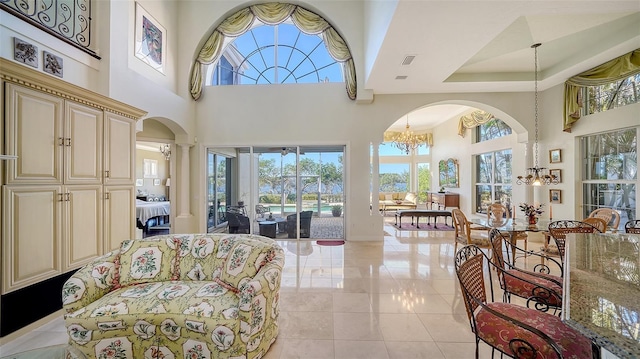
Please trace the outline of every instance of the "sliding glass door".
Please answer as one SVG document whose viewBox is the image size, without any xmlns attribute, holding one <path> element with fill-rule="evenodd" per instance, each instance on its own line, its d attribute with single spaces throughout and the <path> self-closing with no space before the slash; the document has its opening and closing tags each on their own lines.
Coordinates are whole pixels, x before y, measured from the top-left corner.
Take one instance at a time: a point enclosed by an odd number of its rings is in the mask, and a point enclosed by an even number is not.
<svg viewBox="0 0 640 359">
<path fill-rule="evenodd" d="M 213 149 L 207 149 L 206 163 L 207 173 L 206 186 L 207 184 L 207 233 L 214 232 L 218 228 L 225 225 L 226 221 L 226 211 L 227 199 L 230 198 L 230 188 L 226 183 L 231 183 L 230 172 L 230 158 L 219 152 L 217 152 Z"/>
<path fill-rule="evenodd" d="M 215 210 L 209 210 L 208 227 L 210 231 L 225 231 L 235 233 L 255 233 L 278 239 L 344 239 L 344 173 L 343 168 L 344 146 L 270 146 L 221 149 L 207 151 L 207 187 L 209 207 L 214 206 Z M 235 222 L 239 218 L 242 223 Z"/>
</svg>

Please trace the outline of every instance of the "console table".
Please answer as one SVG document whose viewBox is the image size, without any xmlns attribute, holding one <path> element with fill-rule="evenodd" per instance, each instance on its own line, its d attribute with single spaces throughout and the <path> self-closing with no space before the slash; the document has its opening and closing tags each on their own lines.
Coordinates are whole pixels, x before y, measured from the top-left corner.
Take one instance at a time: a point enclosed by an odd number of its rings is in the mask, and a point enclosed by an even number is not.
<svg viewBox="0 0 640 359">
<path fill-rule="evenodd" d="M 449 207 L 453 207 L 460 208 L 459 203 L 459 194 L 455 193 L 447 193 L 431 192 L 427 192 L 427 203 L 430 204 L 430 208 L 433 209 L 435 205 L 437 210 L 441 208 L 445 209 Z"/>
</svg>

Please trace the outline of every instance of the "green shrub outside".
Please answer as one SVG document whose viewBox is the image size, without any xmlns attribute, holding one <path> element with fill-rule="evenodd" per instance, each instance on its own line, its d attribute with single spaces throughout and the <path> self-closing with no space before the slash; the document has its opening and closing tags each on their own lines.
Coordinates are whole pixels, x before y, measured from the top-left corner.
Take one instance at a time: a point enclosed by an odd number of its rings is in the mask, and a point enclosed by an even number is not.
<svg viewBox="0 0 640 359">
<path fill-rule="evenodd" d="M 277 194 L 268 194 L 260 196 L 260 203 L 275 204 L 279 204 L 281 201 L 281 196 Z"/>
</svg>

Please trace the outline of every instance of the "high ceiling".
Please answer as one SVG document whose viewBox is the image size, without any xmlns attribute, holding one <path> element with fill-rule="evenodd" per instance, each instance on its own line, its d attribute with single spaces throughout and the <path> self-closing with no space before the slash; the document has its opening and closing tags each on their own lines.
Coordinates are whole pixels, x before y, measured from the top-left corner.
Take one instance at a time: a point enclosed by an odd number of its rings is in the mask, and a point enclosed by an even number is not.
<svg viewBox="0 0 640 359">
<path fill-rule="evenodd" d="M 539 87 L 541 91 L 562 83 L 568 78 L 640 47 L 640 1 L 519 1 L 501 0 L 487 1 L 457 0 L 441 1 L 419 0 L 398 0 L 383 38 L 369 40 L 369 44 L 379 43 L 379 48 L 364 87 L 378 94 L 497 92 L 532 91 L 534 87 L 534 51 L 530 46 L 535 43 L 543 43 L 538 49 Z M 473 109 L 452 105 L 443 105 L 420 109 L 409 114 L 409 124 L 416 130 L 429 128 Z M 406 123 L 405 116 L 392 125 L 391 130 L 403 130 Z M 410 65 L 402 65 L 405 56 L 416 56 Z M 407 79 L 395 79 L 404 75 Z"/>
</svg>

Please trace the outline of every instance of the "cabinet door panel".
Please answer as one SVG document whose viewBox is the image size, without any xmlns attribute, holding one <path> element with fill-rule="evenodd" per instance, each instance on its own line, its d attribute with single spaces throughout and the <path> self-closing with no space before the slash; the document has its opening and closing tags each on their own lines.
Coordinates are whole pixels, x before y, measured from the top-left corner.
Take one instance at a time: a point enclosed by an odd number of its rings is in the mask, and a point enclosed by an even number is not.
<svg viewBox="0 0 640 359">
<path fill-rule="evenodd" d="M 61 187 L 53 185 L 23 186 L 12 186 L 4 185 L 3 190 L 2 255 L 3 265 L 3 294 L 57 275 L 62 274 L 60 255 L 62 233 L 61 224 L 62 207 L 61 196 Z"/>
<path fill-rule="evenodd" d="M 64 205 L 65 209 L 65 242 L 63 259 L 64 263 L 63 271 L 77 268 L 87 263 L 94 258 L 102 254 L 102 186 L 98 185 L 80 185 L 76 186 L 66 186 L 64 195 L 65 199 Z"/>
<path fill-rule="evenodd" d="M 100 184 L 102 180 L 102 165 L 103 117 L 103 111 L 79 104 L 67 101 L 66 108 L 65 145 L 65 184 Z"/>
<path fill-rule="evenodd" d="M 134 186 L 104 186 L 105 196 L 105 219 L 104 224 L 105 230 L 104 239 L 105 247 L 104 251 L 105 253 L 118 248 L 123 240 L 135 238 L 136 220 L 134 202 Z"/>
<path fill-rule="evenodd" d="M 135 123 L 133 120 L 107 112 L 105 112 L 105 154 L 104 158 L 105 166 L 104 184 L 113 185 L 119 184 L 124 185 L 133 185 L 135 177 Z"/>
<path fill-rule="evenodd" d="M 43 183 L 58 184 L 62 183 L 62 148 L 61 144 L 63 140 L 63 100 L 22 86 L 6 84 L 6 154 L 17 155 L 18 159 L 7 163 L 7 183 Z"/>
</svg>

